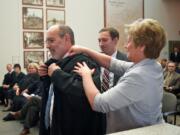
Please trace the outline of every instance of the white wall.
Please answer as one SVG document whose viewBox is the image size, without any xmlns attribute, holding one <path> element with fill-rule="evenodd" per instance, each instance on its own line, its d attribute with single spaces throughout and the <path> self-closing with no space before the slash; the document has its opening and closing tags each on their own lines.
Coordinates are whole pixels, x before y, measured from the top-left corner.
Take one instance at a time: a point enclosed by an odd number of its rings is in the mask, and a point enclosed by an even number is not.
<svg viewBox="0 0 180 135">
<path fill-rule="evenodd" d="M 166 30 L 167 34 L 167 41 L 172 40 L 180 40 L 180 34 L 179 36 L 180 26 L 180 1 L 178 0 L 144 0 L 144 6 L 145 12 L 144 10 L 145 18 L 153 18 L 157 20 L 163 25 L 165 30 Z M 168 58 L 168 41 L 167 43 L 161 54 L 161 58 L 162 57 Z"/>
<path fill-rule="evenodd" d="M 78 44 L 90 47 L 94 49 L 99 49 L 98 46 L 97 37 L 98 39 L 98 32 L 104 25 L 103 0 L 66 0 L 66 24 L 72 27 L 75 33 L 76 40 L 76 44 Z"/>
<path fill-rule="evenodd" d="M 21 58 L 20 61 L 21 65 L 22 63 L 22 55 L 21 38 L 21 32 L 20 9 L 20 4 L 21 0 L 1 0 L 0 9 L 0 19 L 1 17 L 0 24 L 0 64 L 0 83 L 3 78 L 4 73 L 6 73 L 6 64 L 8 63 L 12 63 L 12 58 Z"/>
<path fill-rule="evenodd" d="M 105 0 L 65 0 L 66 2 L 65 8 L 66 20 L 66 24 L 72 27 L 75 33 L 76 43 L 82 45 L 98 50 L 98 41 L 97 43 L 98 31 L 104 26 L 103 1 Z M 5 67 L 7 63 L 12 63 L 12 59 L 14 58 L 14 62 L 18 61 L 16 57 L 19 57 L 19 62 L 23 67 L 23 54 L 22 37 L 21 6 L 21 0 L 1 0 L 0 9 L 0 19 L 1 17 L 0 26 L 0 56 L 1 54 L 0 61 L 0 82 L 1 82 L 6 71 Z M 180 1 L 176 0 L 144 0 L 145 5 L 144 9 L 145 18 L 152 18 L 156 19 L 163 24 L 164 27 L 167 32 L 168 36 L 168 40 L 179 40 L 180 36 L 178 35 L 178 31 L 180 31 Z M 161 57 L 168 57 L 167 46 L 163 51 Z"/>
<path fill-rule="evenodd" d="M 75 36 L 76 44 L 78 44 L 91 47 L 92 48 L 98 50 L 98 44 L 97 40 L 98 32 L 103 26 L 104 19 L 103 10 L 103 0 L 65 0 L 65 10 L 66 24 L 70 26 L 71 26 L 75 33 Z M 1 54 L 0 61 L 0 83 L 2 82 L 3 76 L 6 72 L 6 71 L 5 67 L 7 63 L 12 63 L 13 58 L 14 62 L 18 62 L 17 57 L 19 57 L 19 62 L 22 66 L 23 68 L 23 54 L 22 35 L 21 8 L 21 1 L 23 0 L 1 0 L 0 9 L 0 19 L 1 17 L 0 26 L 0 37 L 1 41 L 0 46 L 0 56 Z"/>
</svg>

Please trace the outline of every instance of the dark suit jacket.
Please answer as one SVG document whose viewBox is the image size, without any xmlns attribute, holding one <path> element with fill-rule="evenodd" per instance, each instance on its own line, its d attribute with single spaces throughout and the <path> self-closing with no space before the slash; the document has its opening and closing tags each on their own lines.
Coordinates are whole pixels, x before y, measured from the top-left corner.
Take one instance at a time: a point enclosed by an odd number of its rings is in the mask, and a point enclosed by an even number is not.
<svg viewBox="0 0 180 135">
<path fill-rule="evenodd" d="M 170 81 L 169 86 L 170 87 L 172 87 L 172 93 L 174 90 L 180 90 L 180 74 L 175 72 L 173 72 L 173 75 Z M 168 73 L 169 72 L 165 72 L 164 75 L 164 79 L 165 79 Z M 179 92 L 180 92 L 180 91 L 179 91 Z"/>
<path fill-rule="evenodd" d="M 3 84 L 10 85 L 11 84 L 13 80 L 12 79 L 12 73 L 6 73 L 4 76 Z"/>
<path fill-rule="evenodd" d="M 12 75 L 13 81 L 11 85 L 11 88 L 14 84 L 18 83 L 17 84 L 26 76 L 23 72 L 20 72 L 17 76 L 15 72 L 13 72 Z"/>
<path fill-rule="evenodd" d="M 94 68 L 96 69 L 94 74 L 93 75 L 93 79 L 97 87 L 100 89 L 100 70 L 98 65 L 93 61 L 86 56 L 85 56 L 81 54 L 80 55 L 76 55 L 72 57 L 68 57 L 57 63 L 60 66 L 62 70 L 55 70 L 51 77 L 51 81 L 54 85 L 54 103 L 52 123 L 51 131 L 46 130 L 44 123 L 45 109 L 48 96 L 49 87 L 50 81 L 47 77 L 43 78 L 44 84 L 45 89 L 44 90 L 42 101 L 42 109 L 40 127 L 40 135 L 100 135 L 105 134 L 105 115 L 101 113 L 95 112 L 92 110 L 83 90 L 82 79 L 80 76 L 73 72 L 74 67 L 78 61 L 79 62 L 85 61 L 88 65 L 90 68 Z"/>
<path fill-rule="evenodd" d="M 179 54 L 178 52 L 176 56 L 175 53 L 171 53 L 170 55 L 170 59 L 171 61 L 179 63 L 180 61 L 180 51 Z"/>
<path fill-rule="evenodd" d="M 33 85 L 36 85 L 34 84 L 38 81 L 40 81 L 40 76 L 36 73 L 30 73 L 28 74 L 24 77 L 18 82 L 18 85 L 20 89 L 20 93 L 21 92 L 26 89 L 29 89 L 27 88 Z"/>
<path fill-rule="evenodd" d="M 116 59 L 127 61 L 128 61 L 127 56 L 125 54 L 118 51 L 117 52 Z M 116 85 L 117 82 L 121 76 L 122 75 L 114 74 L 114 78 L 113 83 L 114 81 L 113 86 Z"/>
</svg>

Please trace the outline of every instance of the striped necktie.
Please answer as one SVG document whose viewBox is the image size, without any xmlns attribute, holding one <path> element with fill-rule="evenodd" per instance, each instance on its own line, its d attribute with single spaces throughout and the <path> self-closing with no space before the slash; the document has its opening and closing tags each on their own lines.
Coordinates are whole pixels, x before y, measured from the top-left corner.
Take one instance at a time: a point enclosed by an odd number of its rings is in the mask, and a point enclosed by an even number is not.
<svg viewBox="0 0 180 135">
<path fill-rule="evenodd" d="M 103 92 L 109 89 L 109 71 L 106 69 L 105 68 L 103 74 L 102 78 L 101 89 Z"/>
</svg>

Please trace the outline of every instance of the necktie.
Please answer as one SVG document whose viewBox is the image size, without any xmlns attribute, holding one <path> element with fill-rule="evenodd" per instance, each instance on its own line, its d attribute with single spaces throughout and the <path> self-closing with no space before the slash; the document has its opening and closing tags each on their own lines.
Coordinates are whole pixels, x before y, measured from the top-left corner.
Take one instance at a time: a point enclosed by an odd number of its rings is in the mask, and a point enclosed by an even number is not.
<svg viewBox="0 0 180 135">
<path fill-rule="evenodd" d="M 103 74 L 102 78 L 101 89 L 103 92 L 109 89 L 109 71 L 106 69 L 105 68 Z"/>
<path fill-rule="evenodd" d="M 49 94 L 46 106 L 45 115 L 45 125 L 47 129 L 50 127 L 50 116 L 51 102 L 53 94 L 53 84 L 51 84 L 49 90 Z"/>
</svg>

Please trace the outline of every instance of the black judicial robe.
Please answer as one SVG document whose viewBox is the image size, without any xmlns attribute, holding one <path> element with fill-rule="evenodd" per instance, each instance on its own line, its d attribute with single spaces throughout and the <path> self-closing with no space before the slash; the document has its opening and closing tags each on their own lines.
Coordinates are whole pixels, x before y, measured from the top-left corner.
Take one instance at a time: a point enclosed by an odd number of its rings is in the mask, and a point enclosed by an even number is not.
<svg viewBox="0 0 180 135">
<path fill-rule="evenodd" d="M 106 129 L 106 125 L 105 114 L 93 111 L 90 106 L 83 89 L 82 80 L 80 76 L 73 72 L 74 66 L 79 62 L 86 62 L 89 67 L 97 69 L 93 75 L 93 79 L 98 89 L 100 89 L 100 69 L 98 65 L 88 57 L 81 54 L 79 54 L 74 56 L 65 58 L 60 62 L 56 62 L 62 69 L 55 70 L 51 77 L 52 78 L 44 77 L 42 78 L 44 87 L 42 102 L 42 107 L 40 127 L 40 135 L 101 135 L 105 134 Z M 51 129 L 50 131 L 45 128 L 44 121 L 45 112 L 46 104 L 48 97 L 50 83 L 54 83 L 54 103 L 52 123 Z"/>
</svg>

